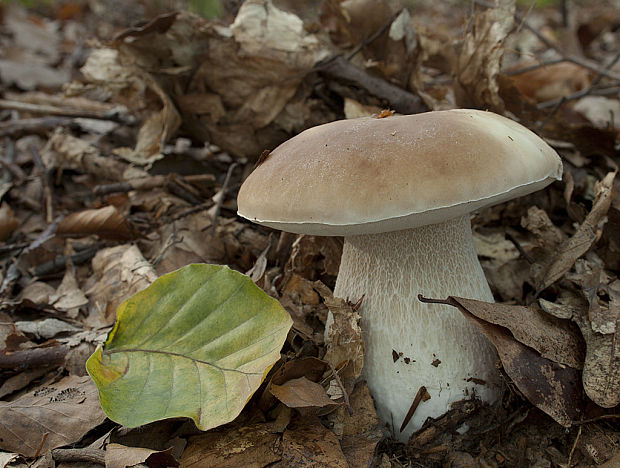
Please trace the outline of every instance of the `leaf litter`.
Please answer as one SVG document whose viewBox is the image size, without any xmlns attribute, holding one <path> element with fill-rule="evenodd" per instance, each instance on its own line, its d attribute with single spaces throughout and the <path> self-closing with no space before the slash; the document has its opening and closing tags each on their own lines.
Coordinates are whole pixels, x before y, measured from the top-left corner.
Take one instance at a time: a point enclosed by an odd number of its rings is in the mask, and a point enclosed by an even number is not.
<svg viewBox="0 0 620 468">
<path fill-rule="evenodd" d="M 141 463 L 152 466 L 280 466 L 303 464 L 330 466 L 613 466 L 619 453 L 620 351 L 616 337 L 620 312 L 620 189 L 617 177 L 618 118 L 617 8 L 610 2 L 569 3 L 565 14 L 554 4 L 525 8 L 508 1 L 454 5 L 448 2 L 288 1 L 249 0 L 244 3 L 223 1 L 223 17 L 212 21 L 186 11 L 166 12 L 155 1 L 137 8 L 90 1 L 90 9 L 51 6 L 28 9 L 1 4 L 0 129 L 3 173 L 0 185 L 1 283 L 0 406 L 21 416 L 1 419 L 0 446 L 5 466 L 25 466 L 26 460 L 61 464 L 71 449 L 73 460 L 95 459 L 113 466 Z M 469 106 L 503 112 L 541 134 L 564 158 L 565 179 L 538 193 L 476 213 L 473 222 L 475 242 L 497 304 L 449 298 L 486 332 L 499 351 L 506 388 L 501 404 L 491 409 L 473 401 L 461 402 L 443 417 L 430 421 L 405 444 L 395 443 L 377 420 L 371 396 L 362 379 L 363 343 L 356 306 L 332 295 L 342 247 L 341 239 L 279 233 L 235 219 L 235 192 L 263 151 L 312 126 L 340 118 L 379 114 L 385 108 L 411 112 Z M 119 304 L 163 275 L 191 263 L 218 263 L 251 275 L 256 284 L 281 302 L 294 320 L 280 359 L 240 415 L 231 423 L 202 433 L 179 419 L 153 423 L 134 431 L 105 422 L 84 364 L 114 323 Z M 329 310 L 337 325 L 323 336 Z M 53 409 L 72 401 L 62 417 L 52 415 Z M 46 392 L 65 399 L 52 402 Z"/>
</svg>

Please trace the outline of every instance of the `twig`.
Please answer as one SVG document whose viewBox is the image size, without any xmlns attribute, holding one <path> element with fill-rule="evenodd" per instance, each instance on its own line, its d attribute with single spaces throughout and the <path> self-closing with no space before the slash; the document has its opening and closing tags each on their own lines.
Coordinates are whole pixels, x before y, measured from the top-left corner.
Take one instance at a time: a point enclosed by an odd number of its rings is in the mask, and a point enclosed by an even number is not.
<svg viewBox="0 0 620 468">
<path fill-rule="evenodd" d="M 35 114 L 42 114 L 52 116 L 57 116 L 79 118 L 87 118 L 101 120 L 107 120 L 128 125 L 135 123 L 134 119 L 121 116 L 118 110 L 114 109 L 107 111 L 101 111 L 65 108 L 44 104 L 34 104 L 26 102 L 0 99 L 0 109 L 7 109 L 20 111 Z"/>
<path fill-rule="evenodd" d="M 570 452 L 569 455 L 567 463 L 567 468 L 571 468 L 572 464 L 572 460 L 574 453 L 575 450 L 581 435 L 583 426 L 579 426 L 578 432 Z"/>
<path fill-rule="evenodd" d="M 66 270 L 67 260 L 70 260 L 73 265 L 80 265 L 85 263 L 95 256 L 100 247 L 99 245 L 89 247 L 69 256 L 65 255 L 61 255 L 51 260 L 33 267 L 29 271 L 34 277 L 41 277 L 57 273 Z"/>
<path fill-rule="evenodd" d="M 223 184 L 218 197 L 214 210 L 211 231 L 211 235 L 214 236 L 216 232 L 216 229 L 218 224 L 218 220 L 222 205 L 224 201 L 230 180 L 233 171 L 238 165 L 238 163 L 234 162 L 229 167 Z"/>
<path fill-rule="evenodd" d="M 58 449 L 52 450 L 52 456 L 56 462 L 88 462 L 105 465 L 105 451 L 100 449 L 91 448 L 85 447 L 86 448 L 72 449 Z"/>
<path fill-rule="evenodd" d="M 337 56 L 317 66 L 318 70 L 333 78 L 341 79 L 350 82 L 363 89 L 372 95 L 387 102 L 391 108 L 400 113 L 405 114 L 413 114 L 422 112 L 428 110 L 426 106 L 420 98 L 412 93 L 389 82 L 379 77 L 371 75 L 364 70 L 347 61 L 343 56 Z"/>
<path fill-rule="evenodd" d="M 534 259 L 526 252 L 514 236 L 508 232 L 506 232 L 505 235 L 505 239 L 510 241 L 529 264 L 533 264 L 534 263 Z"/>
<path fill-rule="evenodd" d="M 34 456 L 34 458 L 38 458 L 48 437 L 49 436 L 49 432 L 47 432 L 43 434 L 41 441 Z"/>
<path fill-rule="evenodd" d="M 578 421 L 572 421 L 573 426 L 574 425 L 581 425 L 599 421 L 599 420 L 612 419 L 620 419 L 620 414 L 606 414 L 594 418 L 586 419 Z"/>
<path fill-rule="evenodd" d="M 425 386 L 420 386 L 405 417 L 403 420 L 399 430 L 401 434 L 410 421 L 414 414 L 421 401 L 426 400 L 430 397 Z"/>
<path fill-rule="evenodd" d="M 49 172 L 43 163 L 41 158 L 38 152 L 34 146 L 30 146 L 30 150 L 33 156 L 34 162 L 36 167 L 40 170 L 42 183 L 44 188 L 45 201 L 46 213 L 46 222 L 51 225 L 53 218 L 53 207 L 52 192 L 50 180 L 50 174 Z"/>
<path fill-rule="evenodd" d="M 1 178 L 2 183 L 8 183 L 12 181 L 11 173 L 13 173 L 12 169 L 15 167 L 23 174 L 20 167 L 14 164 L 15 156 L 15 141 L 7 137 L 6 142 L 6 157 L 2 159 L 2 165 L 8 165 L 7 169 L 9 169 L 8 171 L 4 171 Z"/>
<path fill-rule="evenodd" d="M 0 122 L 0 137 L 7 136 L 18 137 L 30 134 L 45 134 L 50 130 L 60 126 L 65 126 L 70 124 L 73 122 L 73 118 L 64 117 L 44 117 L 40 118 L 24 119 L 16 120 L 12 120 L 5 122 Z"/>
<path fill-rule="evenodd" d="M 332 373 L 343 394 L 343 398 L 348 411 L 349 415 L 352 416 L 354 412 L 351 406 L 348 394 L 337 372 L 330 362 L 328 363 Z"/>
<path fill-rule="evenodd" d="M 21 243 L 12 244 L 4 245 L 0 246 L 0 255 L 14 251 L 23 249 L 29 245 L 29 242 L 23 242 Z"/>
<path fill-rule="evenodd" d="M 68 346 L 60 345 L 58 346 L 26 349 L 10 352 L 0 351 L 0 369 L 24 369 L 43 366 L 59 365 L 63 363 L 66 355 L 69 350 Z"/>
</svg>

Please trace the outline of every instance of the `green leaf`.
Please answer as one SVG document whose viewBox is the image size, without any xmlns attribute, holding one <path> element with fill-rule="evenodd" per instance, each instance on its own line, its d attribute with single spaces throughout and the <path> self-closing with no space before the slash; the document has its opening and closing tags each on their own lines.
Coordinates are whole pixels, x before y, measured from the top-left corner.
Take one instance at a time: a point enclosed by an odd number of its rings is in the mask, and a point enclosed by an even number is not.
<svg viewBox="0 0 620 468">
<path fill-rule="evenodd" d="M 268 296 L 247 277 L 224 266 L 194 264 L 163 276 L 119 306 L 116 323 L 103 347 L 99 347 L 87 361 L 87 370 L 98 387 L 101 405 L 110 419 L 128 427 L 134 427 L 165 418 L 178 417 L 191 417 L 202 431 L 227 423 L 236 417 L 259 386 L 267 373 L 280 356 L 280 350 L 293 321 L 277 300 Z"/>
</svg>

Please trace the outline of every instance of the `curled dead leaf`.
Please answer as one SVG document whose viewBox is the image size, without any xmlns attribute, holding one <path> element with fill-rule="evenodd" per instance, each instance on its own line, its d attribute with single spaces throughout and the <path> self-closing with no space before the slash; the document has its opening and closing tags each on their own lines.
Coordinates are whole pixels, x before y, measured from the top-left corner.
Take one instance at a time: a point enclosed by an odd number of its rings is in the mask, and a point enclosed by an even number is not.
<svg viewBox="0 0 620 468">
<path fill-rule="evenodd" d="M 96 234 L 102 237 L 117 239 L 130 239 L 132 235 L 131 227 L 127 219 L 112 205 L 97 209 L 87 210 L 71 214 L 64 218 L 59 224 L 57 234 L 71 236 L 83 236 Z"/>
</svg>

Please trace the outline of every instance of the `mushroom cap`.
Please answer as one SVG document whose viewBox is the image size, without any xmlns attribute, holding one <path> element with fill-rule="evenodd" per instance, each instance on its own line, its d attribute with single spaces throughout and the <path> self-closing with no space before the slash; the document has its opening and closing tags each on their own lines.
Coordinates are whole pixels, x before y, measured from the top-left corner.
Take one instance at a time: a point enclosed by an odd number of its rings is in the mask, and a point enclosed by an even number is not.
<svg viewBox="0 0 620 468">
<path fill-rule="evenodd" d="M 556 152 L 536 134 L 510 119 L 485 111 L 461 109 L 383 118 L 369 117 L 337 121 L 308 129 L 280 145 L 250 175 L 241 186 L 238 196 L 238 214 L 256 223 L 295 233 L 347 236 L 407 229 L 441 222 L 473 211 L 536 191 L 561 178 L 563 164 Z"/>
</svg>

